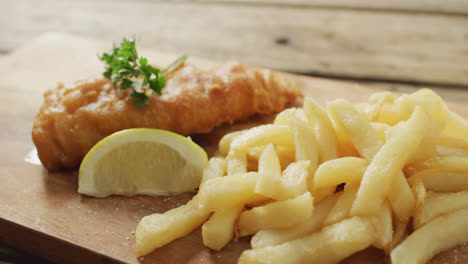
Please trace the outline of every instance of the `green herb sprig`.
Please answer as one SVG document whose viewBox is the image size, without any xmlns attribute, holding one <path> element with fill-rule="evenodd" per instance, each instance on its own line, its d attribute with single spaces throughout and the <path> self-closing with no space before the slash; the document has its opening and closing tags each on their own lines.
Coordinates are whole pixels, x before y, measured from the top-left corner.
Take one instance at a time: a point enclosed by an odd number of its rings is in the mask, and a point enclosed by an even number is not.
<svg viewBox="0 0 468 264">
<path fill-rule="evenodd" d="M 145 105 L 151 103 L 147 95 L 147 89 L 151 89 L 153 93 L 161 95 L 161 91 L 165 87 L 166 81 L 166 77 L 179 67 L 187 58 L 186 54 L 180 57 L 163 70 L 156 68 L 149 64 L 146 58 L 138 56 L 135 46 L 135 40 L 128 40 L 124 38 L 119 47 L 113 46 L 111 53 L 104 53 L 98 58 L 107 64 L 104 71 L 103 76 L 111 80 L 116 88 L 120 81 L 120 90 L 126 90 L 128 87 L 134 89 L 130 95 L 134 99 L 134 103 L 139 109 Z"/>
</svg>

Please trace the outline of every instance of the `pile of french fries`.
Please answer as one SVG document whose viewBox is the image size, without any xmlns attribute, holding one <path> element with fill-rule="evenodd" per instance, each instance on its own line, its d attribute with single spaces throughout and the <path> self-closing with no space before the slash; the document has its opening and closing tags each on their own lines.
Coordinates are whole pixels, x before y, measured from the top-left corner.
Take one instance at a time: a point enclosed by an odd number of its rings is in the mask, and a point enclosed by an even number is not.
<svg viewBox="0 0 468 264">
<path fill-rule="evenodd" d="M 302 108 L 289 108 L 277 115 L 274 123 L 228 134 L 220 140 L 218 155 L 209 161 L 198 192 L 187 204 L 160 214 L 149 215 L 140 221 L 136 234 L 136 251 L 138 256 L 144 255 L 202 226 L 203 244 L 214 250 L 220 250 L 234 238 L 252 235 L 251 244 L 252 249 L 243 251 L 238 263 L 336 263 L 357 252 L 372 246 L 383 250 L 394 264 L 405 263 L 425 263 L 438 253 L 468 240 L 468 122 L 450 110 L 439 96 L 430 90 L 424 89 L 397 97 L 387 92 L 373 94 L 367 103 L 354 105 L 342 99 L 329 102 L 326 110 L 307 97 Z"/>
</svg>

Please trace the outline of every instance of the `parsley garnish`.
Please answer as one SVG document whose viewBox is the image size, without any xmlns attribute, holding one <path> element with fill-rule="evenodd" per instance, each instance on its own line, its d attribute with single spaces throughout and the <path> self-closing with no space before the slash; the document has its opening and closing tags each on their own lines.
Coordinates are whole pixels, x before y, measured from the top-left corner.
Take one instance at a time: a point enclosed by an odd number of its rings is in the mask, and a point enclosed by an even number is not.
<svg viewBox="0 0 468 264">
<path fill-rule="evenodd" d="M 98 58 L 107 64 L 103 76 L 111 80 L 116 88 L 120 81 L 120 90 L 126 90 L 128 87 L 134 89 L 130 95 L 134 99 L 134 103 L 139 109 L 150 102 L 150 101 L 147 95 L 147 89 L 150 89 L 154 93 L 161 95 L 161 90 L 165 87 L 166 81 L 166 77 L 179 67 L 187 58 L 186 54 L 180 57 L 163 70 L 158 69 L 148 64 L 147 58 L 141 57 L 139 59 L 135 46 L 135 40 L 128 40 L 124 38 L 119 48 L 114 45 L 111 53 L 103 53 L 103 55 Z"/>
</svg>

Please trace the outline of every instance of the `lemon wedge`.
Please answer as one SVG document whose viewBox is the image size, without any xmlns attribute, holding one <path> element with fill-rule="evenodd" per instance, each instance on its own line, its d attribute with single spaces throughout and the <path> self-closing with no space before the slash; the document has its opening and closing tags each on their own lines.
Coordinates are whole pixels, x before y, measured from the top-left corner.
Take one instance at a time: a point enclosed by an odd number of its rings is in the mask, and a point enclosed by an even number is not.
<svg viewBox="0 0 468 264">
<path fill-rule="evenodd" d="M 198 187 L 201 181 L 203 170 L 209 161 L 206 152 L 199 146 L 188 138 L 165 130 L 141 128 L 136 128 L 117 132 L 101 140 L 88 152 L 81 164 L 79 172 L 79 193 L 97 197 L 104 197 L 115 194 L 124 195 L 134 195 L 138 194 L 159 195 L 191 191 Z"/>
</svg>

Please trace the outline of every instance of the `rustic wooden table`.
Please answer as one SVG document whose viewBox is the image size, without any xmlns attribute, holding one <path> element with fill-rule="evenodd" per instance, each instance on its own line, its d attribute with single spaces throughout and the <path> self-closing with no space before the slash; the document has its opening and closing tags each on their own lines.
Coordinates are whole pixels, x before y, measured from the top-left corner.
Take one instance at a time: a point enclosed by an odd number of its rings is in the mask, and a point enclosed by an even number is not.
<svg viewBox="0 0 468 264">
<path fill-rule="evenodd" d="M 73 33 L 96 38 L 118 41 L 124 36 L 135 36 L 141 45 L 163 51 L 188 54 L 217 60 L 236 59 L 252 64 L 292 72 L 359 82 L 371 83 L 374 87 L 390 90 L 407 91 L 424 86 L 435 89 L 447 99 L 463 103 L 467 101 L 468 73 L 468 0 L 376 0 L 372 1 L 360 0 L 255 0 L 251 1 L 215 0 L 184 0 L 162 1 L 138 0 L 95 1 L 91 0 L 70 1 L 64 0 L 0 0 L 0 54 L 7 54 L 14 49 L 49 31 Z"/>
<path fill-rule="evenodd" d="M 254 65 L 290 72 L 337 79 L 347 82 L 370 85 L 383 90 L 409 92 L 422 87 L 432 88 L 448 101 L 468 105 L 468 0 L 376 0 L 372 1 L 358 0 L 255 0 L 251 1 L 215 0 L 179 0 L 167 1 L 133 0 L 82 0 L 78 1 L 56 0 L 0 0 L 0 58 L 44 33 L 49 31 L 71 33 L 93 38 L 118 41 L 124 36 L 137 38 L 139 45 L 157 50 L 217 60 L 235 59 Z M 15 262 L 38 262 L 43 261 L 2 245 L 0 249 L 0 261 Z"/>
</svg>

